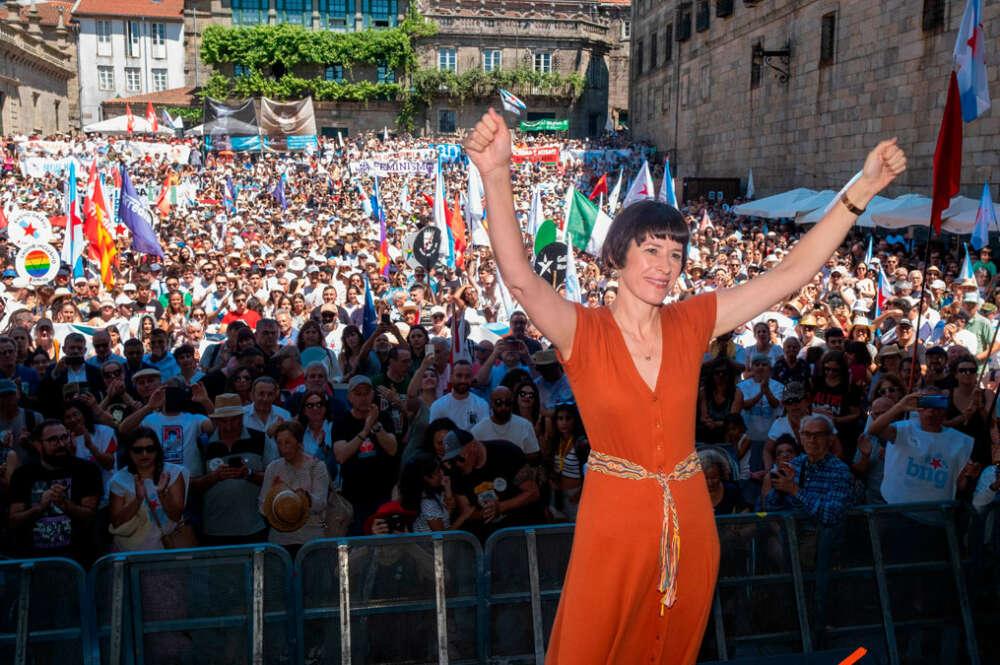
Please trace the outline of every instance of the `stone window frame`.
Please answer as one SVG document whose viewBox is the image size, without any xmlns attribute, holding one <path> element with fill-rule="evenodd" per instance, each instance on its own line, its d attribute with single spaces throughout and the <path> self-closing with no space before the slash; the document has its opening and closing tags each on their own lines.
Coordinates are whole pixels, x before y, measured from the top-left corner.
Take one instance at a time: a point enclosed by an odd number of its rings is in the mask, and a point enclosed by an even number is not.
<svg viewBox="0 0 1000 665">
<path fill-rule="evenodd" d="M 546 50 L 532 51 L 532 63 L 533 71 L 543 73 L 551 73 L 553 70 L 553 55 L 552 51 Z"/>
<path fill-rule="evenodd" d="M 109 56 L 113 55 L 112 37 L 114 30 L 113 21 L 106 19 L 95 19 L 95 32 L 97 40 L 97 56 Z"/>
<path fill-rule="evenodd" d="M 453 109 L 443 108 L 445 109 L 438 109 L 438 133 L 453 133 L 457 127 L 457 112 Z M 442 123 L 447 116 L 444 114 L 450 114 L 451 123 L 450 124 L 451 129 L 449 130 L 442 129 L 443 125 Z"/>
<path fill-rule="evenodd" d="M 487 72 L 494 71 L 500 71 L 502 68 L 502 49 L 491 49 L 482 50 L 482 69 Z M 494 59 L 494 58 L 487 58 L 488 54 L 490 56 L 495 56 L 495 61 L 495 63 L 488 61 Z"/>
<path fill-rule="evenodd" d="M 98 89 L 104 91 L 113 91 L 115 88 L 115 84 L 114 67 L 110 65 L 98 65 Z"/>
<path fill-rule="evenodd" d="M 457 48 L 449 47 L 439 47 L 437 53 L 437 69 L 440 71 L 451 71 L 457 73 Z"/>
<path fill-rule="evenodd" d="M 155 92 L 163 91 L 169 88 L 169 83 L 168 70 L 165 68 L 153 68 L 151 71 L 151 76 L 153 83 L 152 87 Z M 162 76 L 162 83 L 159 82 Z"/>
<path fill-rule="evenodd" d="M 141 68 L 137 67 L 124 67 L 125 77 L 125 81 L 126 91 L 131 92 L 142 92 L 142 83 Z M 132 84 L 134 79 L 134 86 Z"/>
</svg>

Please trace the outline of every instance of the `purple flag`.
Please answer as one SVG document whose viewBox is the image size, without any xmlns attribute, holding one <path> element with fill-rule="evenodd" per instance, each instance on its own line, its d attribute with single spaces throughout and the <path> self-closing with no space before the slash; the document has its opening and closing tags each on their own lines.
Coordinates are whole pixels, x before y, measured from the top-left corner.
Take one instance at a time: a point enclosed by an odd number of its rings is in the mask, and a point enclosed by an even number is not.
<svg viewBox="0 0 1000 665">
<path fill-rule="evenodd" d="M 285 176 L 283 173 L 276 186 L 272 192 L 272 194 L 281 205 L 282 210 L 286 210 L 288 206 L 285 194 L 284 186 L 285 182 Z"/>
<path fill-rule="evenodd" d="M 121 165 L 121 191 L 119 217 L 132 234 L 132 249 L 138 252 L 156 256 L 164 257 L 163 251 L 152 228 L 152 215 L 147 204 L 137 195 L 131 180 L 124 165 Z"/>
</svg>

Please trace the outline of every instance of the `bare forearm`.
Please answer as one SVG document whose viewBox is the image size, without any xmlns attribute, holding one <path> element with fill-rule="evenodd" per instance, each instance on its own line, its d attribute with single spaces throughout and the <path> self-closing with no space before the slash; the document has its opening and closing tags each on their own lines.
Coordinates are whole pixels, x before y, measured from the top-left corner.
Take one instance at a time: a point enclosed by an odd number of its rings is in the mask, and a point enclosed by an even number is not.
<svg viewBox="0 0 1000 665">
<path fill-rule="evenodd" d="M 483 178 L 484 189 L 490 216 L 490 222 L 488 232 L 497 265 L 509 290 L 515 299 L 524 294 L 524 289 L 528 281 L 537 277 L 525 257 L 521 232 L 516 220 L 509 170 L 505 169 L 498 169 Z"/>
</svg>

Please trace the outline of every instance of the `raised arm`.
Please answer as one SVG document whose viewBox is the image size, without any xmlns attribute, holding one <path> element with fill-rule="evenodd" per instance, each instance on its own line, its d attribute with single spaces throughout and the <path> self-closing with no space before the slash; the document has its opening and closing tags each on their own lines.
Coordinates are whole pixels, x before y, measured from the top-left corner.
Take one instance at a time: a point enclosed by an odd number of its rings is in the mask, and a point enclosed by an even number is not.
<svg viewBox="0 0 1000 665">
<path fill-rule="evenodd" d="M 576 313 L 572 304 L 559 296 L 553 288 L 533 271 L 526 257 L 520 230 L 515 216 L 513 196 L 510 178 L 511 138 L 502 117 L 491 108 L 465 140 L 467 154 L 481 173 L 489 212 L 489 238 L 499 271 L 511 294 L 524 309 L 534 324 L 560 351 L 567 360 L 571 352 L 576 324 Z"/>
<path fill-rule="evenodd" d="M 756 316 L 781 299 L 782 295 L 797 290 L 809 281 L 841 244 L 858 217 L 843 203 L 838 201 L 812 230 L 805 234 L 777 267 L 743 284 L 717 292 L 717 311 L 714 336 L 728 331 Z M 866 159 L 861 177 L 846 190 L 847 199 L 857 208 L 865 208 L 874 196 L 906 169 L 906 157 L 894 139 L 882 142 L 871 151 Z"/>
</svg>

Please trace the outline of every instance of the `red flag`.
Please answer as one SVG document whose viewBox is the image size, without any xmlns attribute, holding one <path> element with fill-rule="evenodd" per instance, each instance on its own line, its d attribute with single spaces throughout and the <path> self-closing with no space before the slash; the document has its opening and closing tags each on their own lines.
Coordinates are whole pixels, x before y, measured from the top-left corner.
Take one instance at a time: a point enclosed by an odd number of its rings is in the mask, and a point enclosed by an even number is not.
<svg viewBox="0 0 1000 665">
<path fill-rule="evenodd" d="M 108 212 L 109 208 L 104 198 L 103 190 L 97 177 L 96 158 L 89 169 L 86 193 L 83 206 L 84 218 L 84 233 L 88 240 L 88 256 L 100 264 L 102 281 L 108 289 L 113 288 L 114 278 L 111 269 L 112 262 L 116 260 L 117 250 L 110 234 L 105 227 L 104 220 L 108 218 Z"/>
<path fill-rule="evenodd" d="M 170 198 L 171 184 L 171 175 L 168 174 L 161 189 L 160 194 L 156 202 L 155 206 L 162 216 L 165 217 L 170 214 L 171 206 Z"/>
<path fill-rule="evenodd" d="M 936 147 L 933 164 L 933 188 L 931 222 L 936 232 L 941 233 L 941 214 L 949 205 L 951 198 L 959 194 L 963 134 L 961 106 L 956 73 L 952 71 L 949 84 L 947 99 Z"/>
<path fill-rule="evenodd" d="M 2 204 L 0 207 L 0 230 L 6 229 L 8 225 L 8 220 L 4 212 Z"/>
<path fill-rule="evenodd" d="M 461 210 L 459 195 L 456 194 L 454 209 L 447 218 L 448 224 L 455 242 L 456 266 L 464 270 L 464 253 L 467 247 L 465 224 Z"/>
<path fill-rule="evenodd" d="M 154 133 L 158 131 L 158 122 L 154 110 L 152 103 L 147 101 L 146 120 L 150 125 L 151 129 L 150 131 Z"/>
<path fill-rule="evenodd" d="M 130 105 L 126 102 L 126 127 L 127 133 L 131 134 L 134 129 L 134 117 L 131 110 Z"/>
<path fill-rule="evenodd" d="M 598 198 L 598 197 L 602 192 L 607 197 L 608 193 L 607 174 L 603 174 L 592 191 L 588 198 L 592 201 Z"/>
</svg>

